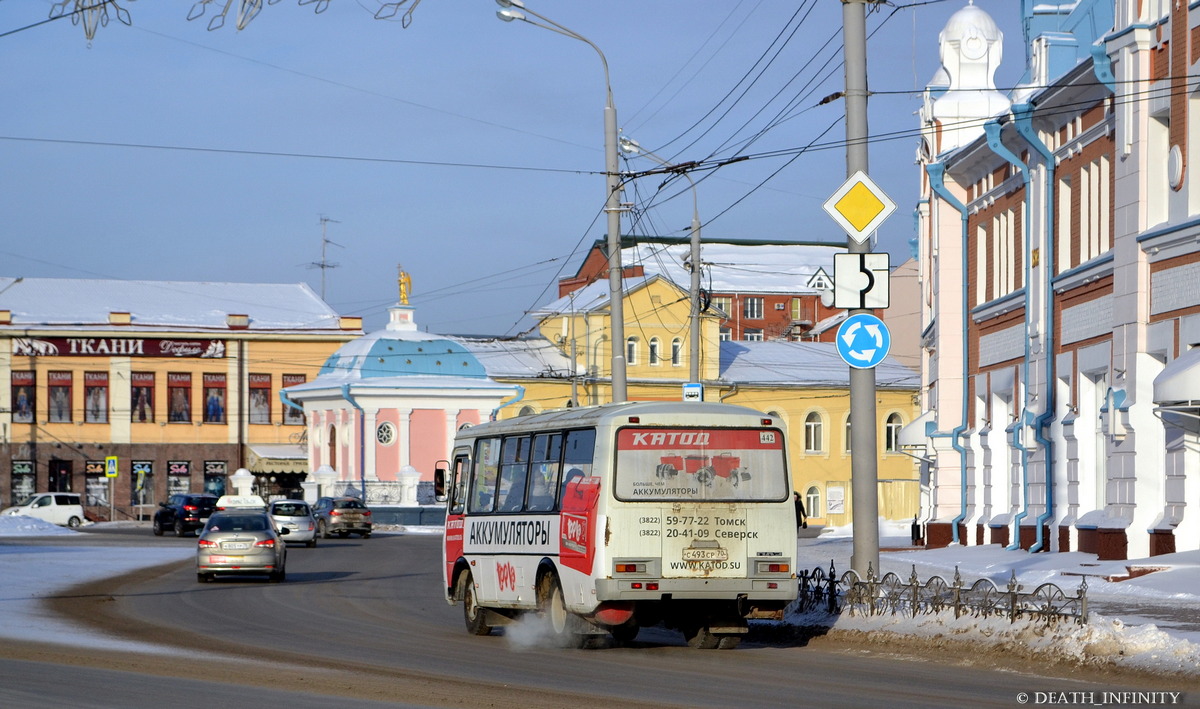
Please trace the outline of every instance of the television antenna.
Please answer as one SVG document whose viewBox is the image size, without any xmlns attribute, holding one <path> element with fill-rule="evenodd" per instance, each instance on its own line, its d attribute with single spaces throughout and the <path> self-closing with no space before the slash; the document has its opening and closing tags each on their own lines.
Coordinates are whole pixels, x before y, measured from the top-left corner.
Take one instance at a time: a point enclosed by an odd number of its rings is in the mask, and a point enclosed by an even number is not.
<svg viewBox="0 0 1200 709">
<path fill-rule="evenodd" d="M 341 223 L 340 221 L 332 219 L 324 215 L 320 215 L 319 220 L 322 232 L 321 260 L 318 262 L 311 262 L 308 266 L 309 269 L 317 268 L 321 269 L 321 298 L 325 301 L 326 293 L 326 270 L 341 266 L 336 262 L 330 262 L 327 258 L 327 246 L 332 245 L 341 248 L 345 247 L 328 239 L 327 234 L 327 223 Z"/>
</svg>

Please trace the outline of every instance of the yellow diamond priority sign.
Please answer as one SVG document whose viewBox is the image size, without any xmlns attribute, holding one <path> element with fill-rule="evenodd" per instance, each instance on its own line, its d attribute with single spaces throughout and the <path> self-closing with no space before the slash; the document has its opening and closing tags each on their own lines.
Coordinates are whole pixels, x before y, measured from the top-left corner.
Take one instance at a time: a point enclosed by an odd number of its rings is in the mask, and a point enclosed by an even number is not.
<svg viewBox="0 0 1200 709">
<path fill-rule="evenodd" d="M 856 243 L 863 243 L 896 209 L 895 203 L 861 170 L 852 175 L 824 204 L 823 208 L 846 232 Z"/>
</svg>

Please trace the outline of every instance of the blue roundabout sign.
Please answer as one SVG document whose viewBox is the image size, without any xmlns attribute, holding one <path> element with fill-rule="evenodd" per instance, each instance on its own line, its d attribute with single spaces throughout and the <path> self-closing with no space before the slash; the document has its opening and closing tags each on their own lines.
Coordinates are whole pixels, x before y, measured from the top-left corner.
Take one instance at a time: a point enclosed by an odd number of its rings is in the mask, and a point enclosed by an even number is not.
<svg viewBox="0 0 1200 709">
<path fill-rule="evenodd" d="M 890 333 L 884 322 L 876 316 L 868 313 L 861 313 L 851 316 L 843 322 L 838 331 L 836 344 L 841 357 L 850 367 L 865 369 L 873 368 L 884 360 L 890 349 Z"/>
</svg>

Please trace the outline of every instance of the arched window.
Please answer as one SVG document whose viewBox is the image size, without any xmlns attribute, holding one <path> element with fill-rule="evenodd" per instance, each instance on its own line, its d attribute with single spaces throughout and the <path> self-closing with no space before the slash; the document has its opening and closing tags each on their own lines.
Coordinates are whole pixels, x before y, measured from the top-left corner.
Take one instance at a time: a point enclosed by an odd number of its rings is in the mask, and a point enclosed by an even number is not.
<svg viewBox="0 0 1200 709">
<path fill-rule="evenodd" d="M 816 453 L 824 450 L 823 442 L 822 421 L 819 413 L 813 411 L 807 415 L 804 426 L 805 432 L 805 452 L 810 453 Z"/>
<path fill-rule="evenodd" d="M 681 361 L 682 343 L 679 337 L 672 340 L 671 349 L 671 362 L 672 366 L 681 366 Z"/>
<path fill-rule="evenodd" d="M 885 427 L 885 450 L 888 452 L 899 452 L 900 447 L 899 440 L 899 434 L 903 424 L 901 416 L 897 413 L 891 413 L 887 419 Z"/>
<path fill-rule="evenodd" d="M 629 365 L 633 365 L 637 364 L 638 343 L 638 337 L 628 337 L 626 343 L 626 363 Z"/>
<path fill-rule="evenodd" d="M 807 514 L 811 517 L 823 517 L 823 511 L 820 506 L 821 497 L 819 489 L 815 486 L 810 486 L 805 493 L 805 506 Z"/>
<path fill-rule="evenodd" d="M 536 411 L 534 407 L 526 405 L 522 407 L 519 412 L 517 416 L 525 416 L 534 414 Z"/>
<path fill-rule="evenodd" d="M 648 358 L 649 364 L 652 366 L 658 366 L 661 364 L 660 355 L 660 342 L 658 338 L 654 337 L 649 341 Z"/>
</svg>

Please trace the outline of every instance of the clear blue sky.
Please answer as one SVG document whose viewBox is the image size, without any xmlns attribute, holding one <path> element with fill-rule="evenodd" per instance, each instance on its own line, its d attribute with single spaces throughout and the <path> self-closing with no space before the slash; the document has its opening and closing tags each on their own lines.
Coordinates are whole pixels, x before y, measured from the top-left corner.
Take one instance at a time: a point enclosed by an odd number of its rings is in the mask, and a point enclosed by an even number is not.
<svg viewBox="0 0 1200 709">
<path fill-rule="evenodd" d="M 293 0 L 266 6 L 246 29 L 206 30 L 216 3 L 197 21 L 187 21 L 189 2 L 120 2 L 134 24 L 110 21 L 91 42 L 67 19 L 42 24 L 52 5 L 48 0 L 9 0 L 0 8 L 0 122 L 0 276 L 308 283 L 337 309 L 377 328 L 397 296 L 396 265 L 411 273 L 417 321 L 425 330 L 462 334 L 515 334 L 531 325 L 523 312 L 554 299 L 556 278 L 574 273 L 587 246 L 604 235 L 603 74 L 597 53 L 581 42 L 520 22 L 502 23 L 493 0 L 420 0 L 409 27 L 371 17 L 379 0 L 333 0 L 321 15 Z M 749 154 L 755 158 L 697 174 L 700 215 L 708 238 L 845 241 L 820 205 L 845 179 L 841 100 L 817 107 L 819 99 L 841 89 L 841 3 L 831 0 L 746 0 L 717 3 L 688 0 L 527 0 L 527 7 L 591 39 L 607 55 L 619 122 L 624 133 L 672 163 Z M 904 131 L 900 138 L 872 142 L 869 173 L 900 206 L 878 234 L 894 265 L 907 257 L 919 180 L 915 164 L 918 93 L 938 68 L 937 33 L 966 0 L 948 0 L 895 11 L 886 6 L 868 18 L 872 135 Z M 684 180 L 657 191 L 663 179 L 647 176 L 625 192 L 637 212 L 623 221 L 623 234 L 684 235 L 691 220 L 692 200 Z M 1007 32 L 998 85 L 1011 86 L 1024 71 L 1016 0 L 976 0 Z M 340 265 L 322 271 L 321 215 L 329 218 L 326 260 Z M 649 169 L 653 164 L 640 157 L 628 169 Z M 811 143 L 827 147 L 797 154 Z"/>
</svg>

